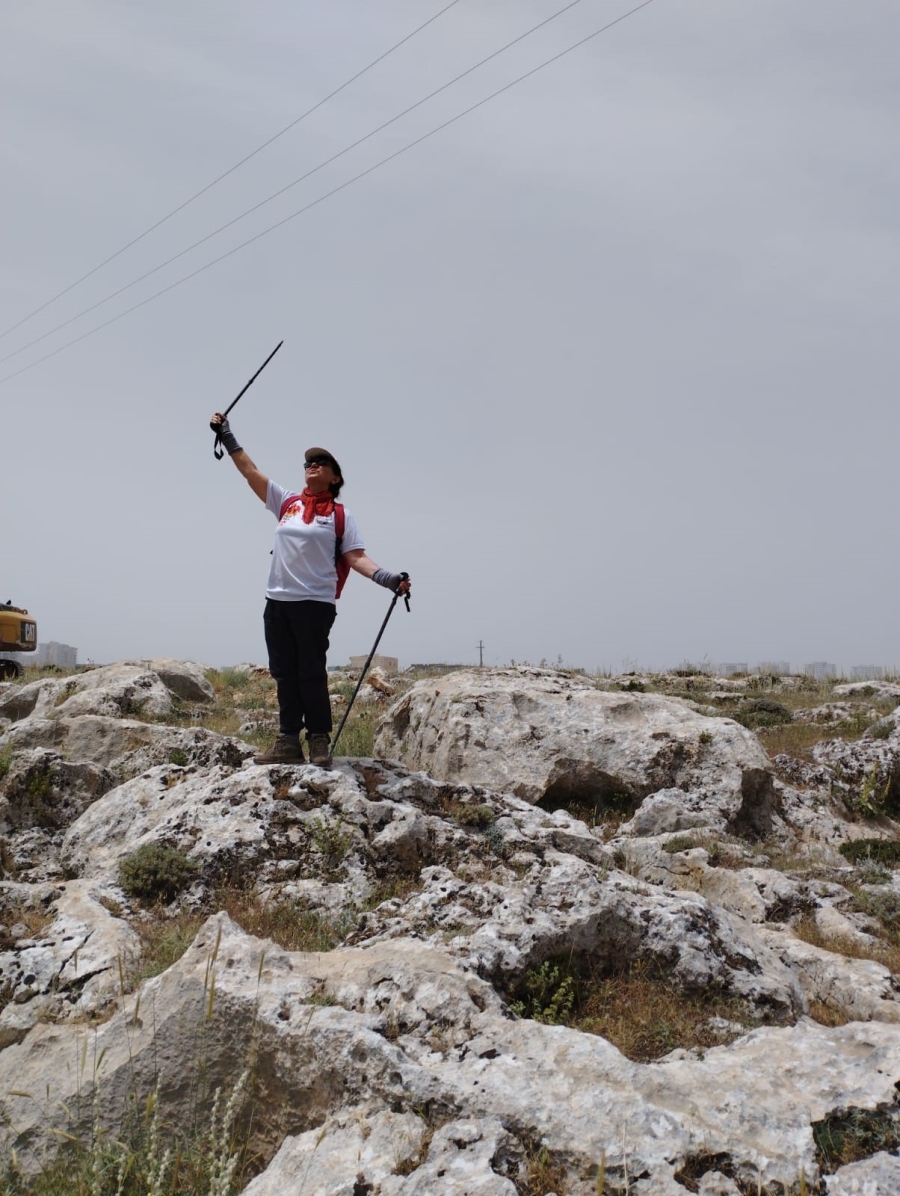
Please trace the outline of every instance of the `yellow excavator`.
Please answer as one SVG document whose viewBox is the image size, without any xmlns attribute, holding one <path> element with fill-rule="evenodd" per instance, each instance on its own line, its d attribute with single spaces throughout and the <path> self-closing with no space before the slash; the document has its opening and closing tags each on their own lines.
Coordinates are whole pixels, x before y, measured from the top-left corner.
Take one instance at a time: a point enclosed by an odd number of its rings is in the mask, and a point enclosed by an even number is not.
<svg viewBox="0 0 900 1196">
<path fill-rule="evenodd" d="M 28 610 L 14 606 L 9 600 L 6 604 L 0 604 L 0 680 L 15 678 L 21 676 L 22 666 L 17 660 L 5 658 L 3 653 L 22 653 L 36 651 L 38 643 L 36 622 L 28 614 Z"/>
</svg>

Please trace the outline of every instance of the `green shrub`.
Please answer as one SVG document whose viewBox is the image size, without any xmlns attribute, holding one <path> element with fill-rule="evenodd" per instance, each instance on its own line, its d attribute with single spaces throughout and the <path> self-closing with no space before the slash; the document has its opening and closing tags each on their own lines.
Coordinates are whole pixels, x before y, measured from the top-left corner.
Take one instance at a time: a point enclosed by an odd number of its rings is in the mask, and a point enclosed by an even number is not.
<svg viewBox="0 0 900 1196">
<path fill-rule="evenodd" d="M 870 819 L 879 818 L 890 812 L 892 779 L 890 775 L 885 779 L 881 779 L 879 765 L 876 762 L 865 776 L 858 792 L 846 795 L 844 800 L 850 810 L 863 818 Z"/>
<path fill-rule="evenodd" d="M 189 763 L 187 754 L 184 750 L 177 748 L 173 748 L 169 753 L 168 758 L 168 762 L 177 766 L 185 766 Z"/>
<path fill-rule="evenodd" d="M 11 745 L 7 745 L 2 749 L 0 749 L 0 780 L 4 779 L 10 770 L 13 754 Z"/>
<path fill-rule="evenodd" d="M 888 865 L 900 865 L 900 841 L 891 839 L 879 839 L 868 838 L 856 840 L 842 844 L 839 849 L 841 854 L 852 863 L 867 862 L 871 861 Z"/>
<path fill-rule="evenodd" d="M 791 722 L 793 715 L 789 708 L 783 704 L 770 699 L 762 698 L 744 700 L 734 715 L 735 720 L 750 729 L 773 726 Z"/>
<path fill-rule="evenodd" d="M 119 869 L 119 884 L 126 893 L 141 900 L 150 902 L 171 901 L 197 876 L 199 870 L 195 862 L 182 851 L 159 844 L 152 843 L 143 845 L 120 862 Z"/>
<path fill-rule="evenodd" d="M 459 804 L 454 811 L 455 820 L 461 825 L 484 829 L 494 824 L 496 816 L 491 806 L 487 804 Z"/>
<path fill-rule="evenodd" d="M 878 893 L 874 893 L 863 890 L 855 893 L 854 902 L 857 908 L 862 912 L 876 918 L 890 935 L 896 938 L 900 932 L 900 895 L 892 891 Z"/>
<path fill-rule="evenodd" d="M 510 1003 L 510 1011 L 517 1016 L 527 1018 L 549 1025 L 560 1025 L 569 1024 L 576 997 L 573 975 L 563 972 L 558 964 L 546 961 L 536 968 L 529 969 L 525 977 L 523 998 Z"/>
</svg>

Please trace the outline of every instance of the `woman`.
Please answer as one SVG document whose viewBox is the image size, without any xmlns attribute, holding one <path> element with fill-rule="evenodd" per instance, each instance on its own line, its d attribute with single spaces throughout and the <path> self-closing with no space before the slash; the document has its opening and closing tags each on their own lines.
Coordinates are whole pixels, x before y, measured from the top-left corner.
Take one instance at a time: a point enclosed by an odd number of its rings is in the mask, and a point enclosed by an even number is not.
<svg viewBox="0 0 900 1196">
<path fill-rule="evenodd" d="M 310 762 L 323 767 L 331 766 L 330 740 L 332 725 L 326 666 L 329 633 L 336 615 L 335 602 L 340 590 L 339 579 L 349 567 L 394 592 L 409 593 L 410 580 L 380 568 L 367 554 L 353 514 L 335 502 L 345 481 L 337 460 L 326 450 L 316 446 L 307 450 L 305 460 L 305 486 L 301 493 L 287 490 L 262 474 L 237 441 L 225 416 L 216 412 L 209 424 L 253 491 L 278 520 L 268 584 L 264 623 L 270 671 L 277 685 L 280 731 L 271 750 L 254 758 L 261 764 L 304 762 L 300 733 L 305 726 Z M 338 553 L 341 513 L 343 517 L 343 532 Z"/>
</svg>

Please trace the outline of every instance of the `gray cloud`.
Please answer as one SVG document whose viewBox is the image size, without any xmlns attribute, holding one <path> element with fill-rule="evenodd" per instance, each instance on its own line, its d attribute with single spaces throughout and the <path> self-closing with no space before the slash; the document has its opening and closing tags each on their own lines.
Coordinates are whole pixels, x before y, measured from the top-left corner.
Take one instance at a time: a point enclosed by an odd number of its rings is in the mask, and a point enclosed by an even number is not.
<svg viewBox="0 0 900 1196">
<path fill-rule="evenodd" d="M 698 658 L 900 664 L 896 649 L 897 249 L 896 46 L 900 13 L 890 4 L 659 2 L 251 248 L 0 388 L 4 451 L 4 595 L 33 609 L 45 637 L 66 640 L 97 661 L 160 652 L 218 663 L 262 656 L 261 610 L 272 524 L 228 463 L 213 462 L 206 417 L 229 401 L 281 336 L 286 346 L 234 414 L 239 438 L 265 472 L 291 483 L 307 443 L 329 444 L 348 472 L 347 496 L 378 562 L 415 573 L 414 615 L 395 614 L 386 646 L 405 660 L 471 660 L 482 638 L 490 661 L 548 657 L 592 667 Z M 6 12 L 0 80 L 9 125 L 5 139 L 3 328 L 100 260 L 412 28 L 424 16 L 421 4 L 217 5 L 215 10 L 55 3 Z M 462 1 L 432 28 L 175 220 L 0 344 L 4 355 L 269 193 L 555 9 L 553 4 Z M 359 171 L 627 8 L 590 1 L 197 254 L 130 292 L 134 302 Z M 333 638 L 333 661 L 369 647 L 387 603 L 383 592 L 351 578 Z M 15 369 L 70 336 L 68 330 L 2 367 Z"/>
</svg>

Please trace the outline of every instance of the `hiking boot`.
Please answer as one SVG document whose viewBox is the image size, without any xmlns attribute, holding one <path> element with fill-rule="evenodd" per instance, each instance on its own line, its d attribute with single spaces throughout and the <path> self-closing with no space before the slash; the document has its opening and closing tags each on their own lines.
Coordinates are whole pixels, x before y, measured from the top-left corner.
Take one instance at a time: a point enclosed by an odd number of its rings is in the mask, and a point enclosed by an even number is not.
<svg viewBox="0 0 900 1196">
<path fill-rule="evenodd" d="M 268 752 L 254 757 L 254 763 L 259 764 L 297 764 L 305 762 L 302 746 L 298 735 L 279 734 Z"/>
<path fill-rule="evenodd" d="M 307 734 L 307 742 L 311 764 L 324 768 L 330 768 L 333 761 L 331 751 L 329 734 Z"/>
</svg>

